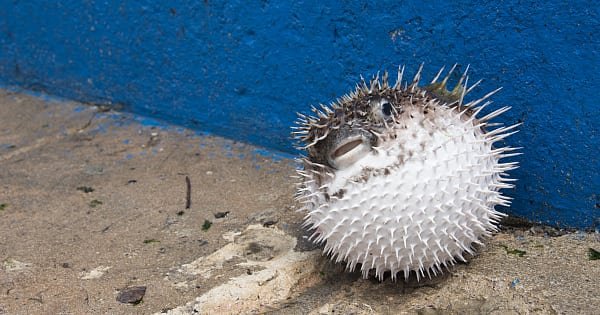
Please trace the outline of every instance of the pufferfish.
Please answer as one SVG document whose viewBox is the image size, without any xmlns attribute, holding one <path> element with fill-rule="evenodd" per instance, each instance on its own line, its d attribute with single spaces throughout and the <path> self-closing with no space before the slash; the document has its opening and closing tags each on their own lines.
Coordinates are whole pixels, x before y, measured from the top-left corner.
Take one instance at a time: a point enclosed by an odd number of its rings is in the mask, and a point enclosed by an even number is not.
<svg viewBox="0 0 600 315">
<path fill-rule="evenodd" d="M 498 205 L 509 206 L 511 198 L 502 194 L 500 190 L 514 186 L 507 172 L 518 167 L 517 162 L 504 162 L 504 158 L 519 155 L 518 148 L 495 146 L 498 142 L 515 133 L 518 124 L 506 126 L 490 121 L 509 110 L 507 105 L 484 115 L 481 111 L 493 102 L 488 99 L 501 89 L 495 90 L 475 100 L 464 102 L 465 98 L 482 80 L 468 87 L 467 69 L 450 92 L 446 87 L 456 64 L 440 82 L 444 68 L 425 86 L 419 86 L 423 64 L 410 83 L 403 81 L 404 66 L 398 69 L 398 77 L 394 85 L 390 85 L 387 72 L 373 77 L 368 84 L 363 78 L 354 91 L 338 99 L 329 106 L 312 107 L 313 116 L 300 114 L 293 134 L 306 154 L 300 158 L 301 167 L 298 171 L 297 199 L 303 204 L 302 210 L 307 212 L 304 223 L 312 233 L 310 240 L 320 244 L 325 242 L 324 252 L 337 262 L 345 261 L 347 270 L 352 271 L 359 265 L 365 279 L 373 269 L 378 279 L 383 280 L 384 273 L 390 272 L 393 281 L 401 271 L 407 280 L 413 272 L 418 279 L 440 274 L 458 261 L 466 261 L 465 254 L 474 255 L 476 246 L 497 230 L 498 221 L 505 215 L 494 208 Z"/>
</svg>

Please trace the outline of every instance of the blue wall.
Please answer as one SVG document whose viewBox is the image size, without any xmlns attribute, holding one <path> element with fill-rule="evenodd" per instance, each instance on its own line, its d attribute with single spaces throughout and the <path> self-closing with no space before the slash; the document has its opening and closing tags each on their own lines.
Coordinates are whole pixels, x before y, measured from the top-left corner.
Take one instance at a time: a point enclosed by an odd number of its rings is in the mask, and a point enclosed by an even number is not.
<svg viewBox="0 0 600 315">
<path fill-rule="evenodd" d="M 16 1 L 0 0 L 0 83 L 90 102 L 120 104 L 125 110 L 225 136 L 233 137 L 278 150 L 293 152 L 288 137 L 295 111 L 306 111 L 309 104 L 330 101 L 351 89 L 361 74 L 368 76 L 382 69 L 395 69 L 398 64 L 408 64 L 411 72 L 422 62 L 426 63 L 425 74 L 431 77 L 443 64 L 471 64 L 472 78 L 485 78 L 480 94 L 500 86 L 505 88 L 495 99 L 498 105 L 511 105 L 515 108 L 501 119 L 506 123 L 524 122 L 521 132 L 508 140 L 511 145 L 525 147 L 520 169 L 513 174 L 521 180 L 512 195 L 516 198 L 510 212 L 543 222 L 565 226 L 589 227 L 600 226 L 600 137 L 598 125 L 600 121 L 600 12 L 596 1 L 456 1 L 415 1 L 410 3 L 362 1 L 298 1 L 294 4 L 266 0 L 188 1 Z"/>
</svg>

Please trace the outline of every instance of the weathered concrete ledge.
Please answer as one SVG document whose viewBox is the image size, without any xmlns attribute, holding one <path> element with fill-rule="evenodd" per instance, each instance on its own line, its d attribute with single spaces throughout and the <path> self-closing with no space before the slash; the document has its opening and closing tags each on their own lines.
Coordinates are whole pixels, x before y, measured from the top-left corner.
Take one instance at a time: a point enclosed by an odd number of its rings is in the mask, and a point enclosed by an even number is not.
<svg viewBox="0 0 600 315">
<path fill-rule="evenodd" d="M 597 280 L 600 276 L 600 260 L 590 260 L 589 248 L 600 249 L 599 234 L 571 233 L 552 238 L 537 228 L 497 233 L 470 263 L 457 266 L 443 276 L 420 283 L 365 280 L 357 273 L 345 273 L 343 265 L 332 263 L 306 240 L 300 227 L 303 214 L 297 212 L 293 199 L 293 163 L 246 144 L 195 133 L 185 129 L 156 125 L 144 119 L 69 102 L 57 102 L 0 90 L 0 314 L 161 314 L 252 314 L 261 313 L 284 314 L 452 314 L 475 313 L 507 314 L 528 313 L 593 314 L 599 307 Z M 186 177 L 190 184 L 190 207 L 186 208 L 188 187 Z M 126 291 L 133 287 L 146 287 L 145 291 Z M 136 304 L 122 303 L 116 300 L 140 301 Z"/>
</svg>

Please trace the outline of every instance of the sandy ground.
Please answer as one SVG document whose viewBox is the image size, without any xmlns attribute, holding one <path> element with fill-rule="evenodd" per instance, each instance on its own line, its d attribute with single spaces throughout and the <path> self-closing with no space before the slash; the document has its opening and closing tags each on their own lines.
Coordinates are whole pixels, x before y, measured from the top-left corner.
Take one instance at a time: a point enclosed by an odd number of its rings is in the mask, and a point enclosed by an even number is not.
<svg viewBox="0 0 600 315">
<path fill-rule="evenodd" d="M 51 101 L 0 90 L 0 314 L 257 314 L 598 314 L 600 309 L 600 260 L 588 259 L 589 248 L 600 250 L 599 234 L 577 232 L 554 236 L 556 231 L 542 228 L 508 229 L 496 234 L 468 264 L 461 264 L 442 276 L 421 282 L 362 279 L 359 273 L 346 273 L 343 265 L 331 263 L 318 248 L 307 242 L 300 226 L 302 217 L 293 201 L 293 181 L 294 165 L 291 160 L 275 158 L 252 146 L 224 139 L 196 134 L 182 128 L 154 126 L 131 116 L 70 102 Z M 118 302 L 118 296 L 132 286 L 146 286 L 142 301 L 136 304 Z M 191 203 L 186 209 L 188 177 Z"/>
</svg>

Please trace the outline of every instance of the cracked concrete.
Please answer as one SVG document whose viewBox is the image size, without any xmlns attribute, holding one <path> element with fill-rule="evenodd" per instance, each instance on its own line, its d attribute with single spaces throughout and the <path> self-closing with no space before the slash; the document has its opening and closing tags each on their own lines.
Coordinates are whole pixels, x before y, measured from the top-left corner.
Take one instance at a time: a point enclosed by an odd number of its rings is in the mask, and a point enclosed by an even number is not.
<svg viewBox="0 0 600 315">
<path fill-rule="evenodd" d="M 134 117 L 72 102 L 56 101 L 0 90 L 0 289 L 0 314 L 257 314 L 457 314 L 472 313 L 495 314 L 595 314 L 600 306 L 600 260 L 588 259 L 588 248 L 600 249 L 598 233 L 569 233 L 556 237 L 544 236 L 544 229 L 508 230 L 495 234 L 469 263 L 458 265 L 442 276 L 421 282 L 361 279 L 359 273 L 346 273 L 342 264 L 334 264 L 321 255 L 319 247 L 307 242 L 301 226 L 302 216 L 293 200 L 292 160 L 263 155 L 264 151 L 243 143 L 195 133 L 182 128 L 154 125 Z M 116 300 L 119 290 L 134 286 L 145 286 L 147 290 L 141 304 L 123 304 Z M 190 207 L 186 209 L 187 195 L 186 176 L 190 181 Z"/>
</svg>

